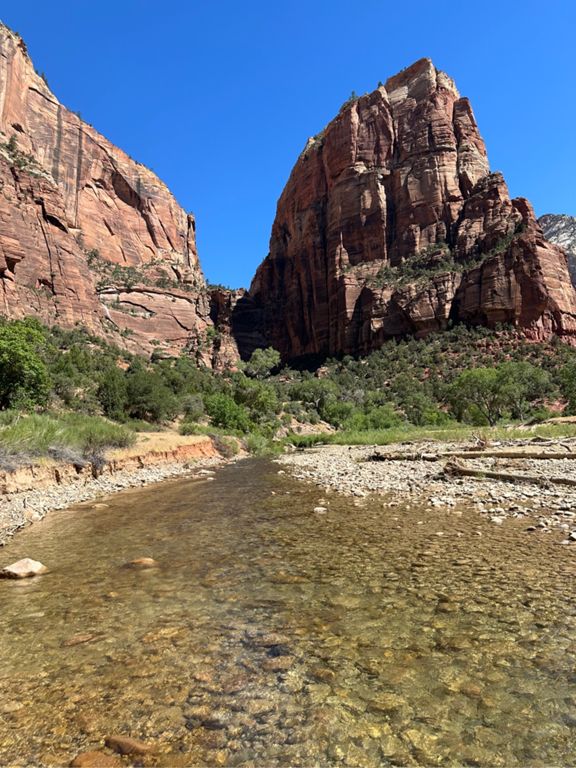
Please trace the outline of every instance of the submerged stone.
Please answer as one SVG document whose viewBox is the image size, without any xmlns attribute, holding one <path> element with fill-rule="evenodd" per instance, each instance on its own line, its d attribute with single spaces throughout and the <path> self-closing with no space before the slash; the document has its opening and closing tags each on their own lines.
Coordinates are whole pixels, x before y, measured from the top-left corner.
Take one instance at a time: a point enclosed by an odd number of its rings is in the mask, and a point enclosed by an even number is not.
<svg viewBox="0 0 576 768">
<path fill-rule="evenodd" d="M 38 561 L 28 558 L 24 558 L 4 568 L 0 573 L 0 578 L 6 578 L 17 579 L 28 578 L 44 574 L 48 572 L 48 568 Z"/>
</svg>

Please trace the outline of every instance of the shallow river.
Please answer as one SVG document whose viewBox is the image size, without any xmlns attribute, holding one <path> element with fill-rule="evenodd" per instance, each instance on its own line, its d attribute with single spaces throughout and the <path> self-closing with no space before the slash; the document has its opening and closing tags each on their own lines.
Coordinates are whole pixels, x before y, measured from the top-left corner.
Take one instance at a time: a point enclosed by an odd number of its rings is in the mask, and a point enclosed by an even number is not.
<svg viewBox="0 0 576 768">
<path fill-rule="evenodd" d="M 21 534 L 0 553 L 0 566 L 27 555 L 44 562 L 52 573 L 23 582 L 0 582 L 0 765 L 67 765 L 78 752 L 99 748 L 108 733 L 131 735 L 154 745 L 156 752 L 141 759 L 143 765 L 322 766 L 438 765 L 509 766 L 576 765 L 576 605 L 574 601 L 575 553 L 549 536 L 524 533 L 525 523 L 489 524 L 474 514 L 384 507 L 381 500 L 353 500 L 327 494 L 328 514 L 313 513 L 323 493 L 280 473 L 277 466 L 264 460 L 249 460 L 219 470 L 213 482 L 183 479 L 111 497 L 107 509 L 80 507 L 55 514 Z M 128 560 L 150 555 L 160 562 L 158 570 L 134 571 L 122 567 Z"/>
</svg>

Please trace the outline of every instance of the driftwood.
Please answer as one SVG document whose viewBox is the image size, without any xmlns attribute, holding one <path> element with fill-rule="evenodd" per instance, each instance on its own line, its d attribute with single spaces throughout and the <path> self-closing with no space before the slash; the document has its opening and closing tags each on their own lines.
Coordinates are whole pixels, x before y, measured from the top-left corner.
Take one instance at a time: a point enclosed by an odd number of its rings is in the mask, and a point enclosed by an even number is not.
<svg viewBox="0 0 576 768">
<path fill-rule="evenodd" d="M 458 476 L 471 477 L 481 479 L 490 479 L 515 483 L 522 482 L 543 485 L 552 484 L 576 487 L 576 479 L 561 477 L 547 477 L 499 472 L 487 470 L 472 469 L 464 466 L 456 462 L 448 462 L 443 471 L 450 476 Z"/>
<path fill-rule="evenodd" d="M 484 458 L 525 459 L 545 460 L 576 459 L 576 453 L 572 452 L 524 452 L 511 450 L 507 451 L 474 451 L 453 451 L 435 454 L 427 453 L 391 453 L 387 454 L 379 453 L 375 453 L 368 457 L 367 461 L 428 461 L 433 462 L 448 458 L 467 458 L 471 459 Z"/>
<path fill-rule="evenodd" d="M 376 453 L 372 454 L 366 458 L 366 461 L 429 461 L 434 462 L 439 460 L 442 456 L 438 454 L 433 454 L 427 453 L 418 452 L 414 453 L 394 453 L 388 454 Z"/>
</svg>

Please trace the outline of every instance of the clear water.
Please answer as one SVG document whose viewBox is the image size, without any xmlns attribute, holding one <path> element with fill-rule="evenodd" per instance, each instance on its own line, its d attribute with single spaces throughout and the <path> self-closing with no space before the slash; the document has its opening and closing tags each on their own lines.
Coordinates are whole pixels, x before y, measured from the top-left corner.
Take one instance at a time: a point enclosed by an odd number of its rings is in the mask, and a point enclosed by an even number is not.
<svg viewBox="0 0 576 768">
<path fill-rule="evenodd" d="M 523 523 L 489 524 L 473 513 L 384 506 L 381 499 L 354 501 L 330 493 L 328 514 L 313 513 L 322 493 L 277 472 L 278 467 L 264 460 L 250 460 L 223 468 L 211 483 L 183 479 L 112 497 L 106 510 L 81 507 L 55 514 L 23 533 L 0 553 L 1 565 L 29 555 L 51 567 L 50 575 L 23 582 L 0 582 L 0 765 L 67 765 L 78 752 L 100 747 L 110 732 L 131 735 L 155 745 L 155 753 L 140 759 L 144 765 L 319 766 L 443 765 L 539 766 L 576 764 L 576 654 L 573 551 L 552 537 L 525 534 Z M 121 566 L 139 556 L 153 556 L 162 566 L 152 571 L 132 571 Z"/>
</svg>

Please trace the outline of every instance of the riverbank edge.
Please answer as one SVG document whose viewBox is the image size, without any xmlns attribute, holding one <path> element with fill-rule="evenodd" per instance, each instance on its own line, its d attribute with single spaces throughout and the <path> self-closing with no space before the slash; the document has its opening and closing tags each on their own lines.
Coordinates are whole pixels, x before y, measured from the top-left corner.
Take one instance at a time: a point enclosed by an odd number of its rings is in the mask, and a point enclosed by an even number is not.
<svg viewBox="0 0 576 768">
<path fill-rule="evenodd" d="M 91 464 L 81 465 L 67 462 L 47 461 L 19 467 L 13 470 L 0 472 L 0 548 L 5 547 L 17 532 L 41 520 L 52 511 L 64 509 L 73 505 L 111 495 L 128 488 L 141 487 L 186 474 L 194 470 L 224 464 L 231 460 L 219 451 L 215 440 L 209 436 L 193 436 L 166 450 L 118 451 L 113 452 L 99 468 Z"/>
<path fill-rule="evenodd" d="M 325 445 L 278 456 L 275 462 L 297 480 L 314 484 L 322 494 L 335 492 L 352 498 L 355 505 L 363 503 L 358 497 L 380 497 L 384 507 L 396 507 L 402 504 L 418 505 L 423 509 L 441 508 L 449 515 L 460 515 L 464 509 L 469 509 L 498 525 L 510 518 L 525 520 L 527 532 L 559 533 L 558 544 L 576 544 L 576 450 L 569 448 L 571 455 L 547 460 L 538 454 L 538 443 L 530 445 L 536 455 L 523 454 L 520 465 L 510 469 L 516 460 L 490 449 L 484 451 L 470 442 L 449 443 L 419 442 L 420 443 L 357 446 Z M 472 471 L 475 476 L 461 475 L 450 466 L 454 455 L 465 457 L 468 451 L 470 455 L 460 467 Z M 527 441 L 510 441 L 493 447 L 504 451 L 509 446 L 528 449 Z M 499 464 L 502 460 L 505 464 L 501 472 Z M 558 442 L 556 449 L 565 444 Z"/>
</svg>

